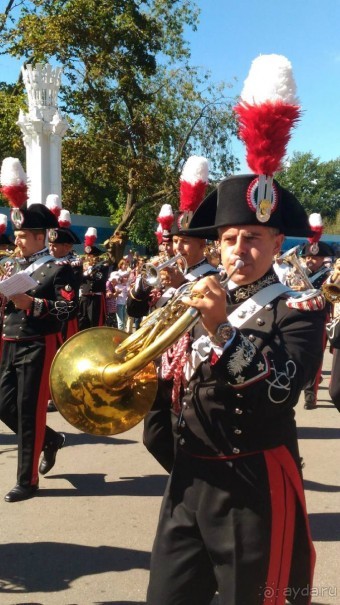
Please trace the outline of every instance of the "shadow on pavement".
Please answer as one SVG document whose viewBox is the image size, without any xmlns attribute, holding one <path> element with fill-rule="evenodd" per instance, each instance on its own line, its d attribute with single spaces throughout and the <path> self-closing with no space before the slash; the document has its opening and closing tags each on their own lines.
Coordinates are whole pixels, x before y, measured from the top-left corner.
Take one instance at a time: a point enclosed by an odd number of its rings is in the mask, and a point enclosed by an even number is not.
<svg viewBox="0 0 340 605">
<path fill-rule="evenodd" d="M 132 477 L 121 477 L 118 481 L 105 482 L 106 475 L 101 473 L 95 474 L 60 474 L 46 477 L 40 481 L 40 489 L 38 493 L 39 497 L 101 496 L 162 496 L 165 490 L 167 476 L 163 475 L 151 475 Z M 52 484 L 54 479 L 64 479 L 70 483 L 72 487 L 65 489 L 53 489 Z"/>
<path fill-rule="evenodd" d="M 74 581 L 84 576 L 112 572 L 123 572 L 133 569 L 149 570 L 150 553 L 131 549 L 103 546 L 95 547 L 73 544 L 46 542 L 38 542 L 36 543 L 14 543 L 0 545 L 1 574 L 0 585 L 0 594 L 16 594 L 16 603 L 20 602 L 18 595 L 22 594 L 43 592 L 45 593 L 62 591 L 70 588 Z"/>
<path fill-rule="evenodd" d="M 304 480 L 304 486 L 305 490 L 335 493 L 340 492 L 340 485 L 329 485 L 316 482 L 309 480 Z"/>
<path fill-rule="evenodd" d="M 100 436 L 92 435 L 85 433 L 67 433 L 63 431 L 66 437 L 65 447 L 71 446 L 82 445 L 108 444 L 117 445 L 133 444 L 138 442 L 135 440 L 120 438 L 116 438 L 112 436 Z M 13 445 L 17 444 L 17 437 L 13 432 L 8 434 L 0 434 L 0 445 Z"/>
<path fill-rule="evenodd" d="M 301 439 L 340 439 L 340 428 L 333 428 L 311 427 L 298 427 L 298 438 Z"/>
<path fill-rule="evenodd" d="M 313 513 L 308 515 L 309 520 L 310 524 L 312 537 L 313 541 L 320 541 L 331 542 L 340 541 L 340 513 Z"/>
</svg>

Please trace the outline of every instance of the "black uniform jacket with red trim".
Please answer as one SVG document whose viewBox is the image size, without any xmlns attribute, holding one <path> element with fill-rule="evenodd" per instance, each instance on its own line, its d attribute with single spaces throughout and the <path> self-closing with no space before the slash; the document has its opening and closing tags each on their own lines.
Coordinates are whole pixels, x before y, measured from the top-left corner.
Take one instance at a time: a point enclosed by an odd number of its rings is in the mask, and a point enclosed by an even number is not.
<svg viewBox="0 0 340 605">
<path fill-rule="evenodd" d="M 34 339 L 59 332 L 63 322 L 75 317 L 78 306 L 78 294 L 76 289 L 74 272 L 69 264 L 57 264 L 53 260 L 49 260 L 34 271 L 31 275 L 38 285 L 26 293 L 34 298 L 32 306 L 29 310 L 16 309 L 13 302 L 9 301 L 6 305 L 5 310 L 2 336 L 3 340 L 26 340 Z"/>
<path fill-rule="evenodd" d="M 295 414 L 294 409 L 304 385 L 317 373 L 323 353 L 324 310 L 306 311 L 288 307 L 286 297 L 282 295 L 258 311 L 236 333 L 231 345 L 225 349 L 215 364 L 212 355 L 198 366 L 189 383 L 182 400 L 182 412 L 178 425 L 181 446 L 193 455 L 214 456 L 218 455 L 237 456 L 285 444 L 297 456 Z"/>
<path fill-rule="evenodd" d="M 100 293 L 105 293 L 106 289 L 106 282 L 108 278 L 109 266 L 103 262 L 95 264 L 89 271 L 82 275 L 80 288 L 80 292 L 81 296 L 89 296 Z"/>
</svg>

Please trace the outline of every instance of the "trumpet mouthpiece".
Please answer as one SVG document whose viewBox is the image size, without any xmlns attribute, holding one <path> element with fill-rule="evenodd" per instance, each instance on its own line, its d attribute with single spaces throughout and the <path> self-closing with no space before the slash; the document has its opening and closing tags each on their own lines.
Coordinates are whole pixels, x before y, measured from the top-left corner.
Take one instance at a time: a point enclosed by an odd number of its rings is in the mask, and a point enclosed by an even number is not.
<svg viewBox="0 0 340 605">
<path fill-rule="evenodd" d="M 235 263 L 235 270 L 239 270 L 240 269 L 244 266 L 244 262 L 240 259 L 238 259 Z"/>
</svg>

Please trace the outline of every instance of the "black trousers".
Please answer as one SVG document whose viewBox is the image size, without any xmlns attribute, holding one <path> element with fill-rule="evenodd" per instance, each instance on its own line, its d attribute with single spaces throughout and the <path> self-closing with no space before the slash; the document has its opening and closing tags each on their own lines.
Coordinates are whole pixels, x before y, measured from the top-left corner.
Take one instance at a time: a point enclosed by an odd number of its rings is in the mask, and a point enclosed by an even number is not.
<svg viewBox="0 0 340 605">
<path fill-rule="evenodd" d="M 270 486 L 264 456 L 260 454 L 235 462 L 202 460 L 183 455 L 179 449 L 172 474 L 169 479 L 161 509 L 159 523 L 152 553 L 147 605 L 209 605 L 217 589 L 220 605 L 258 605 L 276 603 L 283 605 L 286 595 L 291 602 L 307 605 L 309 600 L 307 592 L 310 587 L 310 555 L 302 511 L 294 505 L 294 501 L 280 503 L 280 509 L 275 524 L 273 519 L 271 499 L 272 490 Z M 281 552 L 287 552 L 287 543 L 289 551 L 293 552 L 294 569 L 289 569 L 290 561 L 283 566 Z M 277 589 L 269 579 L 280 580 L 280 598 L 276 601 Z M 283 588 L 287 587 L 288 579 L 290 588 L 283 595 Z M 276 534 L 276 525 L 280 526 L 280 531 Z"/>
<path fill-rule="evenodd" d="M 47 337 L 34 341 L 19 342 L 4 341 L 0 369 L 0 418 L 12 431 L 18 435 L 18 458 L 17 481 L 22 486 L 34 485 L 38 484 L 38 473 L 39 457 L 45 444 L 59 443 L 59 434 L 46 426 L 46 412 L 49 393 L 48 384 L 48 377 L 51 362 L 56 349 L 56 335 Z"/>
</svg>

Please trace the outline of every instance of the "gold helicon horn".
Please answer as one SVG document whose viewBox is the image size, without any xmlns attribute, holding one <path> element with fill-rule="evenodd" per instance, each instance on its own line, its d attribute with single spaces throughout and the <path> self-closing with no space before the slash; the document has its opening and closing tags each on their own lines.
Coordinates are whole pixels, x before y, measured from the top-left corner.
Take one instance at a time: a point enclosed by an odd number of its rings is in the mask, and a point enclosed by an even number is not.
<svg viewBox="0 0 340 605">
<path fill-rule="evenodd" d="M 175 296 L 169 303 L 146 318 L 139 329 L 131 335 L 119 330 L 107 327 L 91 328 L 78 333 L 65 342 L 58 351 L 51 365 L 50 378 L 51 396 L 57 408 L 64 418 L 79 430 L 96 435 L 114 435 L 128 430 L 138 424 L 151 408 L 157 393 L 157 372 L 153 360 L 157 358 L 196 324 L 200 317 L 200 311 L 184 304 L 182 300 L 184 296 L 190 296 L 195 282 L 191 282 L 180 288 Z M 231 275 L 220 283 L 226 288 Z"/>
</svg>

